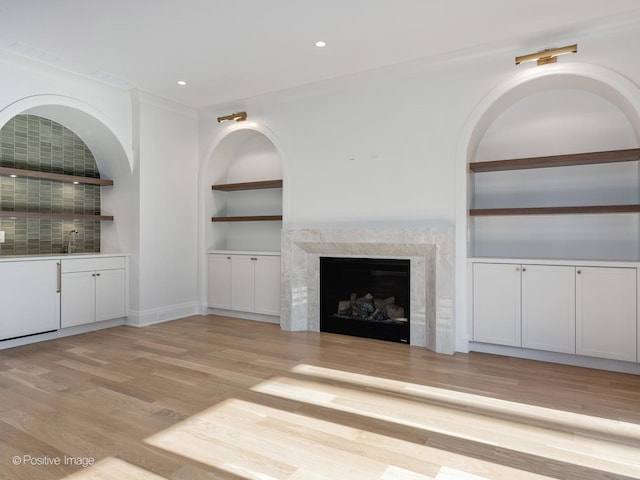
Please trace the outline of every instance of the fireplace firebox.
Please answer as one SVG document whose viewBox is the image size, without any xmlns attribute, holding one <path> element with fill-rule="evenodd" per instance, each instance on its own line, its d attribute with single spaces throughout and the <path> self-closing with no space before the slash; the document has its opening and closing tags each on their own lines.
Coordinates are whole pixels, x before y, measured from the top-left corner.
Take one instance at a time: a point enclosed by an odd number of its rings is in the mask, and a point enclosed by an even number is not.
<svg viewBox="0 0 640 480">
<path fill-rule="evenodd" d="M 403 343 L 410 343 L 410 261 L 401 259 L 331 257 L 320 257 L 320 331 L 364 337 Z"/>
</svg>

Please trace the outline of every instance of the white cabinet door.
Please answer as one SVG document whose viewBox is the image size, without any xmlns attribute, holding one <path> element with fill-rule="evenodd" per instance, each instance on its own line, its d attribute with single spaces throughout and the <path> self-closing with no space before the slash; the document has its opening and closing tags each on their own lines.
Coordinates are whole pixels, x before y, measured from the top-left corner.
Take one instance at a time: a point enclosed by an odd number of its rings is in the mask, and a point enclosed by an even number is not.
<svg viewBox="0 0 640 480">
<path fill-rule="evenodd" d="M 575 266 L 528 265 L 523 265 L 522 270 L 522 347 L 567 353 L 575 353 Z"/>
<path fill-rule="evenodd" d="M 213 308 L 218 308 L 276 316 L 280 314 L 280 256 L 274 255 L 263 255 L 210 253 L 209 261 L 208 307 Z"/>
<path fill-rule="evenodd" d="M 94 322 L 95 316 L 95 281 L 92 272 L 71 272 L 61 274 L 61 327 L 63 328 L 90 323 Z"/>
<path fill-rule="evenodd" d="M 281 270 L 280 265 L 280 257 L 272 256 L 259 256 L 255 262 L 254 267 L 254 283 L 255 289 L 254 302 L 255 312 L 264 314 L 275 315 L 280 315 L 280 284 L 281 280 L 280 275 Z"/>
<path fill-rule="evenodd" d="M 475 263 L 473 267 L 473 341 L 512 346 L 521 346 L 521 266 L 514 264 L 489 264 Z"/>
<path fill-rule="evenodd" d="M 118 318 L 126 316 L 126 261 L 125 257 L 102 257 L 100 258 L 71 258 L 62 260 L 61 327 L 69 327 Z"/>
<path fill-rule="evenodd" d="M 576 274 L 576 354 L 628 361 L 637 361 L 637 330 L 636 295 L 636 268 L 578 267 Z"/>
<path fill-rule="evenodd" d="M 218 308 L 231 309 L 231 256 L 215 254 L 209 254 L 209 261 L 208 306 L 212 308 Z"/>
<path fill-rule="evenodd" d="M 231 308 L 235 310 L 250 311 L 254 311 L 254 264 L 258 257 L 246 255 L 233 255 L 231 261 Z"/>
<path fill-rule="evenodd" d="M 121 269 L 114 270 L 103 270 L 95 273 L 95 320 L 100 321 L 125 317 L 125 270 Z"/>
<path fill-rule="evenodd" d="M 58 262 L 54 260 L 41 260 L 43 261 L 0 262 L 0 339 L 6 339 L 60 329 L 60 295 L 58 291 Z"/>
</svg>

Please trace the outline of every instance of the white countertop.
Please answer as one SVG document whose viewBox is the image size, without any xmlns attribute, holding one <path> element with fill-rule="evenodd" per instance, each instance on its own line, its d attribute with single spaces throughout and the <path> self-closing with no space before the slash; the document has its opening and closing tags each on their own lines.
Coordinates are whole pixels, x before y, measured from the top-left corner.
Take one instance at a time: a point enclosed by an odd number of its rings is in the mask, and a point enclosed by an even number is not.
<svg viewBox="0 0 640 480">
<path fill-rule="evenodd" d="M 22 255 L 12 255 L 0 256 L 0 262 L 23 261 L 57 260 L 80 258 L 94 258 L 117 257 L 129 256 L 129 254 L 123 253 L 79 253 L 75 254 L 44 254 Z"/>
<path fill-rule="evenodd" d="M 572 259 L 551 259 L 529 258 L 499 258 L 477 257 L 472 257 L 467 259 L 467 263 L 492 263 L 515 264 L 542 265 L 559 265 L 582 266 L 636 267 L 640 266 L 640 262 L 636 261 L 608 260 L 594 260 Z"/>
<path fill-rule="evenodd" d="M 239 250 L 210 250 L 206 253 L 211 254 L 238 255 L 252 255 L 273 256 L 280 256 L 282 252 L 276 251 L 261 251 Z"/>
</svg>

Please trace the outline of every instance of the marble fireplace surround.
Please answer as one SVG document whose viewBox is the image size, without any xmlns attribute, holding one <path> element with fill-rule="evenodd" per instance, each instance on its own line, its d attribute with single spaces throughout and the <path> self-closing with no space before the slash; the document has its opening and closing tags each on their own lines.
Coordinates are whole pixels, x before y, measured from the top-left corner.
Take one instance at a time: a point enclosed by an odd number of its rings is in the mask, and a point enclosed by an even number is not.
<svg viewBox="0 0 640 480">
<path fill-rule="evenodd" d="M 423 228 L 298 229 L 283 229 L 282 237 L 281 327 L 286 330 L 298 330 L 319 331 L 319 256 L 390 258 L 410 259 L 410 345 L 422 346 L 439 353 L 453 354 L 454 350 L 453 301 L 454 290 L 453 227 L 427 227 Z"/>
</svg>

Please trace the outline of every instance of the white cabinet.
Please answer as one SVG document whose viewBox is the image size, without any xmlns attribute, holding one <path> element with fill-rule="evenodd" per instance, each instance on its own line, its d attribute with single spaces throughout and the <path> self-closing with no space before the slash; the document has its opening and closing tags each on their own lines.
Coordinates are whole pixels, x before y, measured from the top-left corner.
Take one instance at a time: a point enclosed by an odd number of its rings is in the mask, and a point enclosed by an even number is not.
<svg viewBox="0 0 640 480">
<path fill-rule="evenodd" d="M 478 263 L 473 265 L 473 340 L 500 345 L 521 346 L 521 282 L 520 265 Z"/>
<path fill-rule="evenodd" d="M 60 326 L 60 298 L 58 280 L 59 261 L 54 260 L 0 262 L 0 340 L 57 330 Z"/>
<path fill-rule="evenodd" d="M 124 257 L 107 257 L 105 258 L 93 258 L 63 259 L 61 269 L 61 324 L 63 328 L 117 318 L 126 317 L 125 294 L 126 273 Z"/>
<path fill-rule="evenodd" d="M 528 348 L 565 353 L 575 353 L 575 268 L 571 266 L 531 265 L 523 265 L 521 270 L 522 274 L 522 346 Z"/>
<path fill-rule="evenodd" d="M 502 345 L 628 361 L 637 361 L 638 326 L 637 313 L 637 268 L 575 265 L 520 264 L 514 263 L 479 263 L 473 263 L 472 335 L 473 341 Z"/>
<path fill-rule="evenodd" d="M 280 256 L 262 256 L 257 258 L 254 264 L 254 283 L 255 287 L 254 298 L 254 312 L 259 313 L 273 315 L 280 315 L 280 293 L 281 275 Z"/>
<path fill-rule="evenodd" d="M 271 315 L 280 315 L 280 255 L 223 254 L 215 254 L 209 254 L 209 270 L 208 307 L 217 308 Z"/>
<path fill-rule="evenodd" d="M 216 308 L 231 309 L 231 255 L 226 255 L 210 254 L 208 264 L 208 306 L 212 308 Z"/>
<path fill-rule="evenodd" d="M 577 271 L 577 324 L 577 354 L 620 360 L 637 361 L 637 310 L 636 277 L 638 271 L 634 268 L 620 268 L 580 267 Z"/>
<path fill-rule="evenodd" d="M 254 264 L 257 260 L 257 257 L 244 255 L 233 255 L 231 262 L 231 308 L 235 310 L 246 311 L 254 311 L 255 275 L 254 268 Z"/>
</svg>

